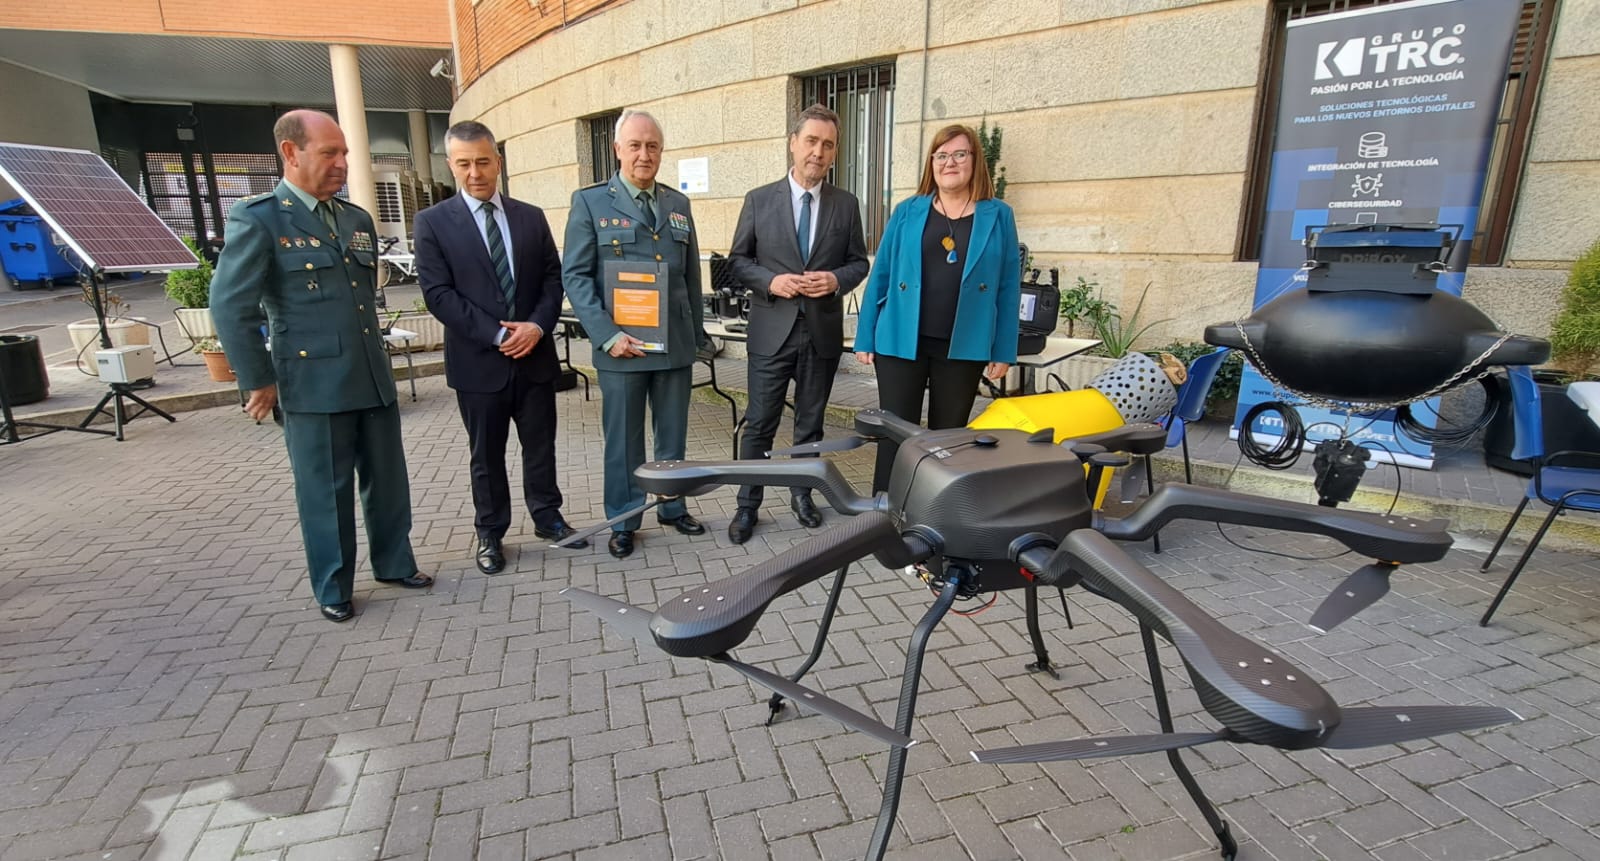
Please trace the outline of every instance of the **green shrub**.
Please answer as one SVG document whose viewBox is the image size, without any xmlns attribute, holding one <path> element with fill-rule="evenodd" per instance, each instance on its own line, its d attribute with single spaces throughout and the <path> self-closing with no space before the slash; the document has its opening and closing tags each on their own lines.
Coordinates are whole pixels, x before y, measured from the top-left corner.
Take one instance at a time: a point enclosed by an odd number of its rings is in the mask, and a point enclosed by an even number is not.
<svg viewBox="0 0 1600 861">
<path fill-rule="evenodd" d="M 213 268 L 207 259 L 200 254 L 195 242 L 184 236 L 182 240 L 199 260 L 199 267 L 191 270 L 175 270 L 168 272 L 165 284 L 165 294 L 182 308 L 209 308 L 209 289 L 213 274 Z"/>
<path fill-rule="evenodd" d="M 1133 312 L 1125 318 L 1115 307 L 1108 304 L 1109 311 L 1094 322 L 1094 336 L 1103 343 L 1092 352 L 1098 355 L 1119 359 L 1131 352 L 1134 343 L 1151 329 L 1169 319 L 1140 324 L 1140 315 L 1150 286 L 1148 283 L 1142 292 Z"/>
<path fill-rule="evenodd" d="M 1086 333 L 1091 335 L 1100 328 L 1107 319 L 1116 313 L 1116 306 L 1100 297 L 1098 283 L 1078 276 L 1075 285 L 1062 290 L 1058 313 L 1059 317 L 1067 322 L 1067 337 L 1076 337 L 1076 324 L 1080 321 L 1086 323 Z"/>
<path fill-rule="evenodd" d="M 1598 241 L 1573 263 L 1563 297 L 1563 307 L 1553 322 L 1551 340 L 1554 361 L 1578 378 L 1589 374 L 1600 357 L 1600 241 Z"/>
</svg>

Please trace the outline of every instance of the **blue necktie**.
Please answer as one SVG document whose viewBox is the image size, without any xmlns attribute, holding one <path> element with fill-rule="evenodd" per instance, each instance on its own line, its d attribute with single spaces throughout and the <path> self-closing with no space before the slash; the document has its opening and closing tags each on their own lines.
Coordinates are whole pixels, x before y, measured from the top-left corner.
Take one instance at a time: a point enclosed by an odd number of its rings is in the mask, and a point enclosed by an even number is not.
<svg viewBox="0 0 1600 861">
<path fill-rule="evenodd" d="M 801 195 L 801 210 L 799 218 L 797 234 L 798 243 L 802 264 L 808 261 L 810 250 L 810 237 L 812 221 L 812 212 L 811 203 L 813 198 L 811 192 L 807 191 Z"/>
<path fill-rule="evenodd" d="M 515 283 L 511 270 L 504 240 L 495 216 L 495 205 L 491 202 L 485 201 L 482 205 L 485 220 L 487 240 L 491 261 L 501 285 L 507 309 L 514 312 L 514 303 Z"/>
</svg>

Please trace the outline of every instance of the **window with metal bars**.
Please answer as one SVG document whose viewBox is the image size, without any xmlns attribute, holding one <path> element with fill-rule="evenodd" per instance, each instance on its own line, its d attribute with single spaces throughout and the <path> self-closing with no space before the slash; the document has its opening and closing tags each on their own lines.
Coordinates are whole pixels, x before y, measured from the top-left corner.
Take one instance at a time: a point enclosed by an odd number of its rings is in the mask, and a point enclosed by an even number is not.
<svg viewBox="0 0 1600 861">
<path fill-rule="evenodd" d="M 208 221 L 206 232 L 213 237 L 222 233 L 221 219 L 236 200 L 274 190 L 280 176 L 278 159 L 273 154 L 227 153 L 211 154 L 209 171 L 204 156 L 197 153 L 187 155 L 189 171 L 185 170 L 185 153 L 146 152 L 144 156 L 144 171 L 141 191 L 152 210 L 179 235 L 197 239 L 196 217 Z"/>
<path fill-rule="evenodd" d="M 615 125 L 621 116 L 621 111 L 613 111 L 580 119 L 578 154 L 580 175 L 583 186 L 606 181 L 620 167 L 611 144 Z"/>
<path fill-rule="evenodd" d="M 860 202 L 868 252 L 874 254 L 893 203 L 891 180 L 894 66 L 891 61 L 814 74 L 802 78 L 802 106 L 819 103 L 835 111 L 840 117 L 838 154 L 827 180 L 853 193 Z"/>
<path fill-rule="evenodd" d="M 1496 125 L 1469 262 L 1474 265 L 1499 265 L 1504 262 L 1505 249 L 1537 99 L 1538 86 L 1546 59 L 1557 4 L 1556 0 L 1521 0 L 1522 13 L 1505 85 L 1505 93 Z M 1267 61 L 1260 84 L 1254 152 L 1246 192 L 1238 254 L 1240 260 L 1258 260 L 1264 224 L 1263 219 L 1274 144 L 1287 22 L 1337 12 L 1387 5 L 1404 0 L 1274 0 L 1271 10 L 1270 31 L 1266 51 Z"/>
</svg>

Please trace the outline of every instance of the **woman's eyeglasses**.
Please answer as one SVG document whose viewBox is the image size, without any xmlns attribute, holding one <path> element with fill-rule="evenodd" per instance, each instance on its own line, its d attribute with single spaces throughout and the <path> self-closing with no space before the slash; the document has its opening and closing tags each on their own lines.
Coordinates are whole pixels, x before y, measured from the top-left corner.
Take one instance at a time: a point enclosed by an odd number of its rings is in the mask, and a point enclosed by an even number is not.
<svg viewBox="0 0 1600 861">
<path fill-rule="evenodd" d="M 936 164 L 944 164 L 947 162 L 952 162 L 956 164 L 961 164 L 967 162 L 972 155 L 972 151 L 962 150 L 950 152 L 937 152 L 932 155 L 932 161 Z"/>
</svg>

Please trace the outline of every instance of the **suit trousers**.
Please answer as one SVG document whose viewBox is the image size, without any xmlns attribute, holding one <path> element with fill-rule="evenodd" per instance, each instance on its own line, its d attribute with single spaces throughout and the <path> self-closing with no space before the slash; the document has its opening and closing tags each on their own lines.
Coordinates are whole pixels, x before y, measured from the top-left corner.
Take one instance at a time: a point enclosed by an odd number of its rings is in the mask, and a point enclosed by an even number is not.
<svg viewBox="0 0 1600 861">
<path fill-rule="evenodd" d="M 556 405 L 554 381 L 537 382 L 528 378 L 530 374 L 520 369 L 513 372 L 506 387 L 495 393 L 456 391 L 458 404 L 471 447 L 470 471 L 476 530 L 480 539 L 500 539 L 507 533 L 513 517 L 505 456 L 510 426 L 514 421 L 521 449 L 523 498 L 536 528 L 549 532 L 559 520 L 563 498 L 556 478 Z"/>
<path fill-rule="evenodd" d="M 647 404 L 651 418 L 655 460 L 680 460 L 685 457 L 688 411 L 693 365 L 674 369 L 638 372 L 596 371 L 602 396 L 602 423 L 604 438 L 604 513 L 608 519 L 645 504 L 645 494 L 634 481 L 634 470 L 645 462 L 645 416 Z M 682 497 L 663 503 L 657 510 L 658 519 L 674 520 L 687 512 Z M 642 514 L 615 525 L 613 531 L 635 531 L 642 524 Z"/>
<path fill-rule="evenodd" d="M 781 420 L 790 381 L 795 383 L 794 445 L 799 445 L 822 440 L 826 407 L 840 360 L 837 356 L 829 360 L 819 355 L 811 339 L 809 328 L 804 318 L 797 318 L 785 341 L 772 356 L 749 355 L 747 377 L 749 398 L 739 453 L 741 459 L 766 460 Z M 764 497 L 762 485 L 751 485 L 740 488 L 737 505 L 742 508 L 758 508 Z M 811 495 L 809 489 L 793 488 L 791 494 L 795 498 Z"/>
<path fill-rule="evenodd" d="M 295 483 L 295 494 L 312 587 L 319 604 L 336 604 L 351 600 L 357 555 L 354 497 L 358 485 L 375 579 L 386 581 L 405 579 L 418 571 L 409 537 L 412 521 L 409 484 L 402 443 L 398 404 L 380 407 L 336 413 L 284 412 L 284 432 Z"/>
<path fill-rule="evenodd" d="M 921 336 L 918 343 L 917 358 L 911 361 L 878 353 L 874 361 L 879 393 L 880 407 L 901 418 L 922 424 L 923 394 L 927 391 L 928 415 L 927 428 L 936 430 L 964 427 L 970 419 L 978 384 L 986 365 L 983 361 L 948 359 L 949 341 Z M 899 445 L 885 441 L 879 441 L 873 483 L 874 492 L 887 489 Z"/>
</svg>

